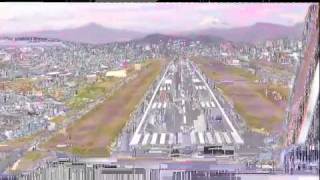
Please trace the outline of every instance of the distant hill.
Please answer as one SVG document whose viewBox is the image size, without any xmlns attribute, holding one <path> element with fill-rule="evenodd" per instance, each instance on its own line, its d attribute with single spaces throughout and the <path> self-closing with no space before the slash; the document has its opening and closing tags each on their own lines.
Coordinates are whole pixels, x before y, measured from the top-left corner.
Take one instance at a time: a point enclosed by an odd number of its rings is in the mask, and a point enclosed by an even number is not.
<svg viewBox="0 0 320 180">
<path fill-rule="evenodd" d="M 299 23 L 293 26 L 287 26 L 269 23 L 257 23 L 251 26 L 235 28 L 226 29 L 218 28 L 211 28 L 192 32 L 188 32 L 180 33 L 180 35 L 188 36 L 191 35 L 206 35 L 210 36 L 219 37 L 223 39 L 235 42 L 256 43 L 260 41 L 271 40 L 282 38 L 297 39 L 301 39 L 304 26 L 304 23 Z"/>
<path fill-rule="evenodd" d="M 102 44 L 112 42 L 117 42 L 126 41 L 138 38 L 144 37 L 145 34 L 138 32 L 125 30 L 113 29 L 102 26 L 94 23 L 91 23 L 84 26 L 74 28 L 58 30 L 41 31 L 33 32 L 28 32 L 16 34 L 5 34 L 2 36 L 19 37 L 35 37 L 50 38 L 64 40 L 66 41 L 79 42 L 97 44 Z"/>
<path fill-rule="evenodd" d="M 287 26 L 269 23 L 257 23 L 251 26 L 227 29 L 217 28 L 212 28 L 195 31 L 177 33 L 169 35 L 161 34 L 152 34 L 148 35 L 144 33 L 133 31 L 108 28 L 94 23 L 91 23 L 84 26 L 73 28 L 58 30 L 52 30 L 32 32 L 28 32 L 16 34 L 0 34 L 0 37 L 34 37 L 56 39 L 67 41 L 88 43 L 95 44 L 101 44 L 113 42 L 120 42 L 133 40 L 145 43 L 155 43 L 159 40 L 166 41 L 171 40 L 182 40 L 186 42 L 195 41 L 200 41 L 203 43 L 217 43 L 223 41 L 227 41 L 251 43 L 255 43 L 262 41 L 282 38 L 297 39 L 301 39 L 304 26 L 304 23 L 299 23 L 293 26 Z"/>
<path fill-rule="evenodd" d="M 145 37 L 133 40 L 134 41 L 138 43 L 147 44 L 155 44 L 161 42 L 166 43 L 169 41 L 182 41 L 187 43 L 187 44 L 191 42 L 192 41 L 199 41 L 205 44 L 212 43 L 218 43 L 224 41 L 222 38 L 218 37 L 211 36 L 205 35 L 189 35 L 185 36 L 169 35 L 161 34 L 157 33 L 159 34 L 152 34 L 145 36 Z"/>
</svg>

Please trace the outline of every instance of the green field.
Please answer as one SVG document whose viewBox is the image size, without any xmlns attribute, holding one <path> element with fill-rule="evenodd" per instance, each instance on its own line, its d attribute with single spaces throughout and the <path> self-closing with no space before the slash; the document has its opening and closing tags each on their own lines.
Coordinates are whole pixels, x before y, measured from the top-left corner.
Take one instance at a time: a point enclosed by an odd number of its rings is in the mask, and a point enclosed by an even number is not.
<svg viewBox="0 0 320 180">
<path fill-rule="evenodd" d="M 86 104 L 91 100 L 95 100 L 98 98 L 103 96 L 114 87 L 115 87 L 116 84 L 120 83 L 121 79 L 122 78 L 113 78 L 110 77 L 106 78 L 101 78 L 96 82 L 94 84 L 90 84 L 83 87 L 78 90 L 78 94 L 71 98 L 67 103 L 67 104 L 71 109 L 78 110 L 85 107 Z"/>
</svg>

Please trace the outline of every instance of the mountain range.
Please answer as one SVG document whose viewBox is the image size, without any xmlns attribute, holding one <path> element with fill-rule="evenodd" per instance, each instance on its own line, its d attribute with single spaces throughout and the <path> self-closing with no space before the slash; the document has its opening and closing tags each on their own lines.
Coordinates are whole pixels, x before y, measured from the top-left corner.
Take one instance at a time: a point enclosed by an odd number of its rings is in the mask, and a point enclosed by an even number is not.
<svg viewBox="0 0 320 180">
<path fill-rule="evenodd" d="M 257 23 L 251 26 L 250 26 L 226 29 L 212 28 L 197 31 L 193 32 L 185 32 L 181 35 L 192 35 L 192 34 L 213 36 L 223 38 L 223 39 L 235 42 L 256 43 L 260 41 L 271 40 L 283 38 L 294 39 L 301 39 L 304 27 L 304 23 L 298 23 L 293 26 L 286 26 L 277 24 L 267 23 Z"/>
<path fill-rule="evenodd" d="M 133 40 L 131 39 L 141 38 L 146 35 L 143 33 L 132 31 L 109 28 L 93 23 L 91 23 L 80 27 L 67 29 L 42 31 L 28 32 L 16 34 L 4 34 L 4 36 L 15 37 L 37 37 L 57 39 L 68 41 L 77 42 L 89 43 L 94 44 L 100 44 L 119 41 L 119 42 L 124 41 Z"/>
<path fill-rule="evenodd" d="M 188 44 L 192 41 L 199 41 L 205 44 L 212 43 L 218 43 L 224 41 L 222 38 L 206 35 L 190 35 L 186 36 L 172 35 L 168 35 L 157 33 L 153 34 L 151 34 L 146 36 L 142 38 L 137 39 L 133 40 L 138 43 L 144 44 L 148 44 L 159 43 L 160 41 L 164 43 L 166 43 L 170 40 L 179 40 L 184 42 Z"/>
<path fill-rule="evenodd" d="M 152 35 L 145 33 L 127 30 L 122 30 L 105 27 L 94 23 L 91 23 L 80 27 L 58 30 L 53 30 L 29 32 L 14 34 L 0 34 L 0 36 L 19 37 L 28 37 L 26 36 L 58 39 L 67 41 L 97 44 L 101 44 L 105 43 L 127 41 L 137 39 L 138 41 L 143 39 L 147 42 L 152 42 L 160 38 L 165 41 L 169 38 L 172 38 L 188 40 L 199 40 L 205 42 L 214 42 L 226 40 L 236 42 L 255 43 L 261 41 L 283 38 L 296 39 L 301 39 L 304 25 L 303 23 L 299 23 L 293 26 L 287 26 L 269 23 L 257 23 L 251 26 L 242 27 L 225 29 L 213 28 L 206 29 L 189 32 L 182 32 L 169 35 L 160 34 L 152 34 Z"/>
</svg>

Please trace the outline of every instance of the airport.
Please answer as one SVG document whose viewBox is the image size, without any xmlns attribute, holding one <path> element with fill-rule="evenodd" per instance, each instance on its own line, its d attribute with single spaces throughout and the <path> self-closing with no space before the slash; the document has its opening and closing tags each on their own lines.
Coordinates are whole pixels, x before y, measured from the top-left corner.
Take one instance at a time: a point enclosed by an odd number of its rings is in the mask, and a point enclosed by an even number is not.
<svg viewBox="0 0 320 180">
<path fill-rule="evenodd" d="M 210 154 L 214 155 L 219 154 L 233 155 L 236 147 L 244 143 L 242 139 L 218 101 L 211 89 L 214 85 L 214 82 L 208 83 L 195 65 L 189 61 L 183 61 L 179 60 L 167 65 L 167 69 L 153 93 L 154 93 L 130 142 L 130 147 L 138 151 L 142 151 L 150 153 L 170 153 L 175 150 L 175 153 L 188 154 L 199 152 L 203 154 Z"/>
</svg>

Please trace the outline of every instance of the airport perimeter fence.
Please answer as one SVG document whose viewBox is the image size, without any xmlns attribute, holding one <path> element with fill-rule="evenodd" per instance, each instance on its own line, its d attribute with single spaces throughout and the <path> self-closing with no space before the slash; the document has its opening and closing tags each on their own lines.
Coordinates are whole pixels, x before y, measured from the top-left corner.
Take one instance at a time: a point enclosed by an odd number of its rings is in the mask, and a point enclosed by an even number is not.
<svg viewBox="0 0 320 180">
<path fill-rule="evenodd" d="M 60 164 L 56 166 L 51 165 L 47 167 L 43 167 L 38 169 L 31 172 L 18 175 L 0 175 L 0 180 L 240 180 L 240 178 L 236 173 L 228 172 L 213 171 L 209 170 L 195 171 L 190 170 L 182 171 L 177 171 L 173 170 L 166 176 L 161 175 L 162 171 L 160 169 L 130 168 L 107 168 L 95 166 L 91 167 L 87 167 L 86 165 L 72 165 Z"/>
<path fill-rule="evenodd" d="M 236 174 L 227 172 L 222 173 L 215 171 L 182 171 L 180 172 L 173 172 L 172 179 L 173 180 L 240 180 L 241 178 L 236 176 Z"/>
<path fill-rule="evenodd" d="M 107 167 L 103 165 L 93 165 L 89 166 L 88 164 L 80 163 L 76 163 L 66 162 L 62 163 L 58 162 L 50 162 L 46 166 L 40 167 L 36 169 L 31 172 L 25 173 L 18 175 L 13 175 L 9 177 L 15 180 L 159 180 L 159 174 L 158 170 L 149 170 L 142 168 L 127 168 Z"/>
<path fill-rule="evenodd" d="M 127 168 L 107 167 L 103 165 L 95 165 L 89 166 L 86 164 L 72 164 L 60 163 L 56 164 L 50 163 L 46 167 L 42 167 L 35 170 L 31 172 L 19 175 L 13 176 L 15 175 L 9 176 L 15 180 L 160 180 L 160 169 L 131 168 Z"/>
</svg>

